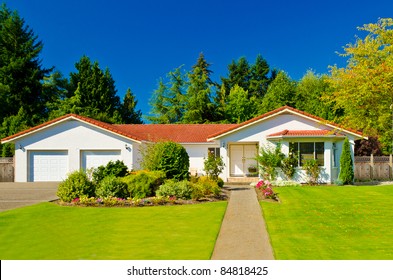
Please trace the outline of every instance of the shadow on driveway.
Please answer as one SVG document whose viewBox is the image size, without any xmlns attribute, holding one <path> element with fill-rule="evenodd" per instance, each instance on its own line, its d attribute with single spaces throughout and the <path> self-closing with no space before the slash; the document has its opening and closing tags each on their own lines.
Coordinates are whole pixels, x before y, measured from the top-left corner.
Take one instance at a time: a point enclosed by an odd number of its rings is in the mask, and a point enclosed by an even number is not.
<svg viewBox="0 0 393 280">
<path fill-rule="evenodd" d="M 0 185 L 0 212 L 25 206 L 31 205 L 42 202 L 55 200 L 59 198 L 56 195 L 57 189 L 60 182 L 42 182 L 26 183 L 6 182 L 2 182 Z"/>
</svg>

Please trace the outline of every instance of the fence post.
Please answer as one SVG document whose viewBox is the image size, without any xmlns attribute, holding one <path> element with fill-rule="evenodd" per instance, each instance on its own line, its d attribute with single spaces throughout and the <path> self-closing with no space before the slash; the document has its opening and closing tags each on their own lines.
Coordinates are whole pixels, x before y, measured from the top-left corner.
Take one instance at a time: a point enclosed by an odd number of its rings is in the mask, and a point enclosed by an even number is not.
<svg viewBox="0 0 393 280">
<path fill-rule="evenodd" d="M 370 178 L 373 182 L 374 176 L 374 158 L 373 154 L 371 154 L 370 159 Z"/>
<path fill-rule="evenodd" d="M 392 180 L 393 178 L 393 156 L 391 153 L 389 156 L 389 179 Z"/>
</svg>

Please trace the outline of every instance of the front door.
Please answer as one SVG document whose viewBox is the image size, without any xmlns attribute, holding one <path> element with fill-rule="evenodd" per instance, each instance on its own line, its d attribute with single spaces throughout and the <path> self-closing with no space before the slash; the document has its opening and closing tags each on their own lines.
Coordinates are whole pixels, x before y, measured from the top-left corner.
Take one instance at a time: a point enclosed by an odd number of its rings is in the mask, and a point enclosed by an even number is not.
<svg viewBox="0 0 393 280">
<path fill-rule="evenodd" d="M 258 148 L 257 143 L 252 144 L 230 144 L 230 177 L 242 177 L 247 176 L 249 167 L 252 166 L 256 167 L 257 163 L 255 159 L 257 154 Z"/>
</svg>

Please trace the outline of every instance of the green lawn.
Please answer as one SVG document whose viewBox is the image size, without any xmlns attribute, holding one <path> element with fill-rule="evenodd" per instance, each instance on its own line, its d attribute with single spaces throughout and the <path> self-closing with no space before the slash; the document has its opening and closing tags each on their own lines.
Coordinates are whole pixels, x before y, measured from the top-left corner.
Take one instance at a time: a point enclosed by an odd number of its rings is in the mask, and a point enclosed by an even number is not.
<svg viewBox="0 0 393 280">
<path fill-rule="evenodd" d="M 62 207 L 51 203 L 44 203 L 0 213 L 0 259 L 52 259 L 71 260 L 86 259 L 91 260 L 102 259 L 106 260 L 137 259 L 146 260 L 165 259 L 169 260 L 178 259 L 210 259 L 226 208 L 227 202 L 217 202 L 212 203 L 189 205 L 129 208 Z"/>
<path fill-rule="evenodd" d="M 287 187 L 275 188 L 282 203 L 261 202 L 263 211 L 276 259 L 331 259 L 335 260 L 350 259 L 388 259 L 393 260 L 393 186 L 323 186 L 319 187 Z"/>
</svg>

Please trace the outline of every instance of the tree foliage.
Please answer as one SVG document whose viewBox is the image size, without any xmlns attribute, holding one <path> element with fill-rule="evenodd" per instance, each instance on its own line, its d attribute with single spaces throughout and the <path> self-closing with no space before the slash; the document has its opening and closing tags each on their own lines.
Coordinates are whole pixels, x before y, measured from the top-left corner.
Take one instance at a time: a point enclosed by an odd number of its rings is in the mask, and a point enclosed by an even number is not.
<svg viewBox="0 0 393 280">
<path fill-rule="evenodd" d="M 382 18 L 376 23 L 366 24 L 357 29 L 368 33 L 364 39 L 358 37 L 355 43 L 347 44 L 344 48 L 344 53 L 340 55 L 348 58 L 348 62 L 345 68 L 331 67 L 331 74 L 330 81 L 334 93 L 325 95 L 325 100 L 330 101 L 336 110 L 343 110 L 344 114 L 338 121 L 347 126 L 363 131 L 366 135 L 373 136 L 379 136 L 385 150 L 390 150 L 392 135 L 391 125 L 393 97 L 393 19 L 389 18 Z"/>
</svg>

